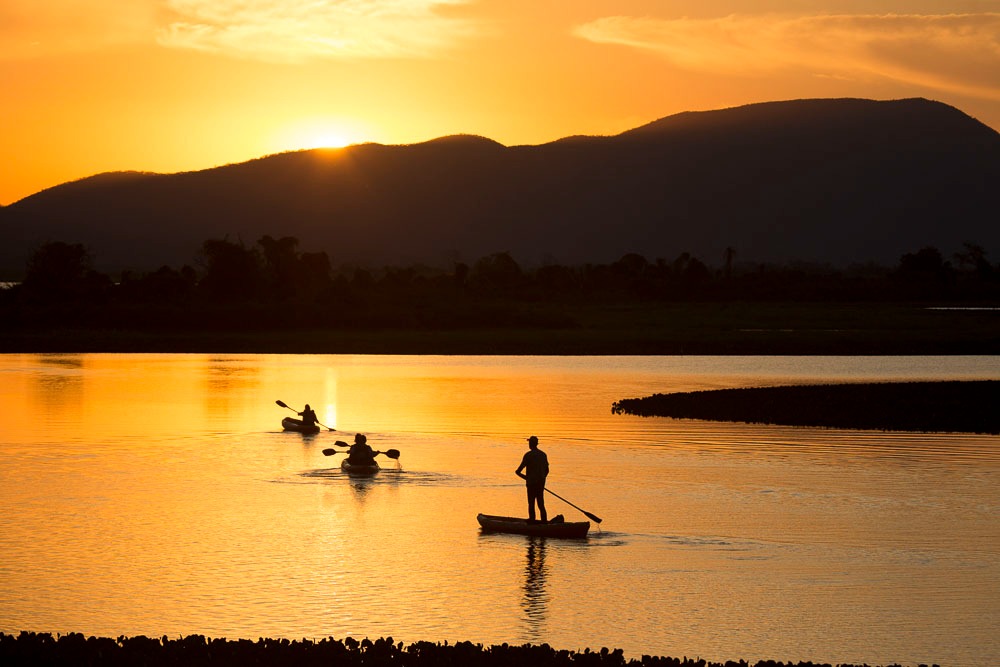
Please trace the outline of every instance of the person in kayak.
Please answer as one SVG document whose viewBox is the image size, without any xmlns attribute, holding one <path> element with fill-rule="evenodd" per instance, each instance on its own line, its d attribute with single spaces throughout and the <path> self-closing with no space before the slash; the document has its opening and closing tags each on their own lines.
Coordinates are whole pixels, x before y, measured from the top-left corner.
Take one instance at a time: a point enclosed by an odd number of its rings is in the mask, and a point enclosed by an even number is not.
<svg viewBox="0 0 1000 667">
<path fill-rule="evenodd" d="M 318 419 L 315 412 L 311 408 L 309 404 L 306 404 L 304 410 L 301 412 L 297 413 L 302 419 L 302 424 L 305 426 L 312 426 L 318 424 Z"/>
<path fill-rule="evenodd" d="M 544 500 L 545 483 L 549 470 L 547 455 L 538 448 L 538 439 L 535 435 L 527 439 L 529 447 L 529 451 L 525 453 L 520 464 L 515 473 L 526 481 L 528 508 L 528 520 L 530 524 L 536 521 L 535 506 L 537 504 L 542 524 L 547 522 L 547 515 Z"/>
<path fill-rule="evenodd" d="M 367 439 L 365 435 L 359 433 L 355 435 L 354 443 L 350 448 L 348 455 L 347 460 L 351 465 L 373 465 L 375 462 L 375 454 L 371 447 L 367 444 Z"/>
</svg>

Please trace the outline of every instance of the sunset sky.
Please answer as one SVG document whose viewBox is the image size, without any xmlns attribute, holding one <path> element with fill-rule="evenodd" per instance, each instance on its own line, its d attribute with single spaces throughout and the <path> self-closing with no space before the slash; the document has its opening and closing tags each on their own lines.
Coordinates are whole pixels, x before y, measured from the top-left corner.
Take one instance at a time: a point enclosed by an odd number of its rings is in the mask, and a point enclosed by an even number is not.
<svg viewBox="0 0 1000 667">
<path fill-rule="evenodd" d="M 483 135 L 508 145 L 545 143 L 571 134 L 614 134 L 674 113 L 804 97 L 926 98 L 941 100 L 1000 130 L 1000 0 L 325 0 L 4 0 L 0 5 L 0 205 L 66 181 L 112 170 L 172 172 L 200 169 L 294 149 L 362 142 L 413 143 L 457 132 Z"/>
</svg>

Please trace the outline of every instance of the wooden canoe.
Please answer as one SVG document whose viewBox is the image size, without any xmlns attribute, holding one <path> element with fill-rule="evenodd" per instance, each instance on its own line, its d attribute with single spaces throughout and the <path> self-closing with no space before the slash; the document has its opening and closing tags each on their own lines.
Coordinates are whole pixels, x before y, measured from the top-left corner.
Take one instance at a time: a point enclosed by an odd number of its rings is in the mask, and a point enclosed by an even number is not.
<svg viewBox="0 0 1000 667">
<path fill-rule="evenodd" d="M 586 521 L 581 522 L 529 523 L 527 519 L 521 518 L 488 515 L 480 513 L 477 518 L 483 532 L 494 533 L 512 533 L 532 536 L 566 538 L 585 538 L 590 528 L 590 522 Z"/>
<path fill-rule="evenodd" d="M 308 434 L 312 434 L 319 433 L 320 427 L 315 424 L 306 425 L 301 420 L 289 417 L 282 419 L 282 428 L 285 430 L 298 432 Z"/>
</svg>

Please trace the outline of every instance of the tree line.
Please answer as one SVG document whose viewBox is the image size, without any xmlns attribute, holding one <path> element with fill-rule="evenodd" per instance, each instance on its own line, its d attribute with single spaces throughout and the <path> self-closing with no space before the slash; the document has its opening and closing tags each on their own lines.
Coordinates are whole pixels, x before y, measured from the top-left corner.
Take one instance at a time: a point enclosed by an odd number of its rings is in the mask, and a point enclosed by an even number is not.
<svg viewBox="0 0 1000 667">
<path fill-rule="evenodd" d="M 141 273 L 125 270 L 116 280 L 94 268 L 94 259 L 82 244 L 57 241 L 42 244 L 28 260 L 24 282 L 0 292 L 0 306 L 7 322 L 54 322 L 141 327 L 250 325 L 259 328 L 298 326 L 421 326 L 446 327 L 512 325 L 559 326 L 559 318 L 552 309 L 519 307 L 527 304 L 719 301 L 854 301 L 995 302 L 1000 296 L 1000 265 L 991 264 L 983 247 L 970 242 L 948 259 L 938 248 L 926 247 L 902 255 L 896 267 L 857 266 L 846 269 L 805 263 L 780 265 L 736 264 L 734 250 L 727 249 L 722 267 L 714 268 L 686 251 L 670 261 L 630 253 L 611 263 L 568 266 L 553 263 L 525 269 L 506 251 L 485 256 L 470 264 L 455 262 L 448 270 L 421 266 L 371 268 L 345 265 L 334 269 L 327 252 L 301 252 L 298 238 L 265 236 L 252 245 L 226 239 L 205 240 L 193 265 Z"/>
</svg>

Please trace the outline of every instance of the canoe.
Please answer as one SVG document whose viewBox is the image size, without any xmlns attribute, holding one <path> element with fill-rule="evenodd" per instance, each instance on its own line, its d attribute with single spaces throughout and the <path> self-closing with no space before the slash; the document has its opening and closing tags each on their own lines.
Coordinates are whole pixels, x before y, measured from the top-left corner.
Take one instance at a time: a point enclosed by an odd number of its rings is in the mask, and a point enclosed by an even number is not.
<svg viewBox="0 0 1000 667">
<path fill-rule="evenodd" d="M 298 419 L 287 417 L 282 420 L 282 426 L 284 430 L 293 431 L 308 434 L 314 434 L 320 432 L 320 427 L 315 424 L 307 425 Z"/>
<path fill-rule="evenodd" d="M 527 519 L 520 518 L 478 514 L 477 519 L 484 533 L 510 533 L 534 536 L 564 538 L 585 538 L 590 528 L 590 521 L 576 522 L 529 523 Z"/>
<path fill-rule="evenodd" d="M 346 457 L 341 463 L 341 467 L 342 471 L 352 475 L 373 475 L 379 471 L 380 467 L 376 461 L 371 464 L 362 465 L 350 463 Z"/>
</svg>

